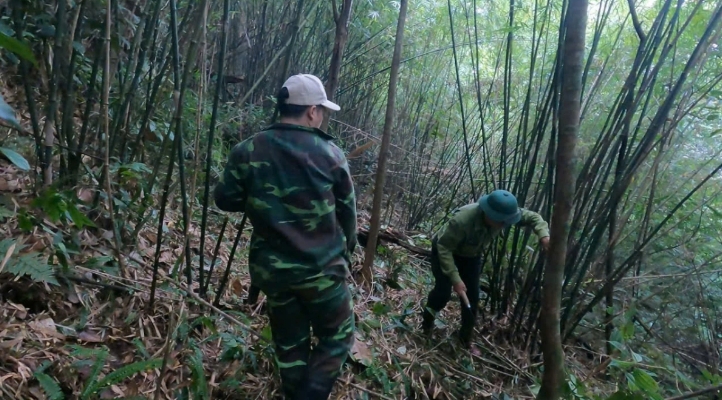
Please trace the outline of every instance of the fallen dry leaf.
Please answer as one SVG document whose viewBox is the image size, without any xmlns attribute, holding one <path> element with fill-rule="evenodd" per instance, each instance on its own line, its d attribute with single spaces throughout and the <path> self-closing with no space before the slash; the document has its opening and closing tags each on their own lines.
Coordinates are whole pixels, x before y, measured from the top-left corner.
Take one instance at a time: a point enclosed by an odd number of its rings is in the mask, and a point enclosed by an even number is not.
<svg viewBox="0 0 722 400">
<path fill-rule="evenodd" d="M 41 319 L 30 322 L 28 325 L 32 330 L 38 334 L 43 335 L 45 338 L 50 337 L 62 339 L 66 336 L 57 331 L 55 323 L 52 318 L 47 317 L 42 319 Z"/>
<path fill-rule="evenodd" d="M 87 188 L 80 188 L 77 194 L 78 199 L 85 203 L 90 203 L 94 197 L 93 194 L 92 190 L 91 190 Z"/>
<path fill-rule="evenodd" d="M 106 240 L 111 241 L 114 235 L 112 230 L 102 230 L 101 228 L 102 233 L 101 238 L 102 238 Z"/>
<path fill-rule="evenodd" d="M 8 302 L 9 307 L 14 308 L 15 312 L 14 316 L 19 319 L 25 319 L 27 316 L 27 309 L 21 304 L 17 304 L 10 302 Z"/>
<path fill-rule="evenodd" d="M 46 397 L 45 392 L 38 386 L 33 386 L 28 388 L 28 390 L 35 398 L 40 399 L 45 399 Z"/>
<path fill-rule="evenodd" d="M 86 342 L 95 343 L 102 343 L 103 339 L 97 334 L 93 332 L 85 331 L 83 331 L 78 334 L 78 339 Z"/>
<path fill-rule="evenodd" d="M 362 341 L 358 339 L 354 341 L 354 344 L 351 350 L 351 354 L 353 359 L 361 364 L 366 366 L 370 365 L 372 360 L 371 353 L 366 344 Z"/>
<path fill-rule="evenodd" d="M 23 340 L 23 336 L 21 336 L 14 339 L 5 341 L 0 341 L 0 348 L 5 349 L 9 349 L 14 347 L 19 344 L 21 344 Z"/>
<path fill-rule="evenodd" d="M 159 259 L 159 263 L 172 264 L 176 257 L 173 253 L 172 251 L 167 250 L 162 252 Z"/>
<path fill-rule="evenodd" d="M 240 297 L 242 295 L 243 291 L 243 285 L 241 281 L 237 279 L 235 279 L 231 284 L 231 292 L 235 295 Z"/>
<path fill-rule="evenodd" d="M 145 231 L 142 235 L 152 244 L 156 244 L 157 242 L 157 234 L 149 231 Z"/>
<path fill-rule="evenodd" d="M 0 263 L 0 271 L 1 273 L 6 264 L 10 257 L 13 253 L 17 243 L 13 243 L 8 249 L 1 262 Z"/>
<path fill-rule="evenodd" d="M 67 299 L 70 303 L 75 304 L 81 303 L 80 302 L 80 300 L 78 296 L 75 292 L 70 292 L 67 297 Z"/>
</svg>

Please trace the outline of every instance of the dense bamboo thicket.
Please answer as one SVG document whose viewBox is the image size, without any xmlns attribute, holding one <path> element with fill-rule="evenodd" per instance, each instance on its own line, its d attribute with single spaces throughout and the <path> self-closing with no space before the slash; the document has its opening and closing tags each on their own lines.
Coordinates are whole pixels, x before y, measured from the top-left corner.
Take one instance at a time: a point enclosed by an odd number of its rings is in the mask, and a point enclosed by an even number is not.
<svg viewBox="0 0 722 400">
<path fill-rule="evenodd" d="M 614 392 L 654 399 L 720 385 L 722 225 L 722 144 L 722 3 L 703 0 L 595 1 L 588 4 L 586 28 L 568 22 L 580 8 L 578 0 L 482 2 L 475 0 L 432 0 L 412 3 L 377 0 L 209 1 L 111 0 L 99 1 L 9 0 L 0 3 L 0 232 L 0 293 L 6 320 L 23 321 L 29 313 L 57 324 L 57 329 L 34 330 L 54 339 L 58 354 L 72 354 L 76 374 L 64 373 L 66 358 L 30 358 L 7 325 L 1 347 L 13 350 L 0 358 L 3 396 L 54 391 L 70 398 L 110 394 L 120 382 L 128 393 L 159 398 L 269 397 L 278 388 L 260 306 L 241 303 L 248 290 L 246 261 L 249 227 L 244 216 L 218 212 L 210 196 L 231 147 L 276 120 L 274 96 L 288 75 L 311 72 L 324 80 L 329 96 L 342 107 L 324 125 L 349 157 L 358 196 L 359 224 L 370 239 L 364 278 L 355 289 L 363 348 L 356 348 L 337 395 L 354 390 L 370 398 L 478 398 L 491 392 L 528 396 L 541 380 L 542 328 L 542 287 L 550 266 L 530 231 L 511 228 L 484 256 L 482 338 L 488 357 L 463 359 L 417 344 L 418 315 L 431 280 L 424 250 L 453 210 L 498 187 L 515 193 L 523 206 L 564 227 L 569 237 L 553 249 L 560 285 L 559 331 L 566 353 L 565 387 L 580 399 Z M 576 146 L 569 145 L 569 104 L 579 106 Z M 568 218 L 551 219 L 560 196 L 567 194 Z M 580 74 L 577 91 L 567 87 L 574 62 Z M 583 37 L 574 61 L 564 56 Z M 456 317 L 447 310 L 450 327 Z"/>
</svg>

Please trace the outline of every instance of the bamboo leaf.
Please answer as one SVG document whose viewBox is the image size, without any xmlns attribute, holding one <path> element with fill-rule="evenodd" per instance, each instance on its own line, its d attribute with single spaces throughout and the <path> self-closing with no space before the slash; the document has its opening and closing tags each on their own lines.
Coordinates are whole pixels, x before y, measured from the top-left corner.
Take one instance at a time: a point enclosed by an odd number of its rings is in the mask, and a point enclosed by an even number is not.
<svg viewBox="0 0 722 400">
<path fill-rule="evenodd" d="M 27 172 L 30 168 L 29 162 L 21 155 L 13 150 L 4 147 L 0 147 L 0 152 L 12 163 L 20 169 Z"/>
<path fill-rule="evenodd" d="M 0 94 L 0 121 L 3 121 L 11 125 L 14 129 L 23 130 L 16 118 L 15 111 L 10 105 L 5 102 L 4 98 Z"/>
<path fill-rule="evenodd" d="M 67 212 L 69 216 L 72 221 L 78 228 L 78 229 L 82 229 L 87 226 L 92 227 L 97 226 L 87 216 L 80 211 L 73 205 L 71 204 L 68 208 Z"/>
<path fill-rule="evenodd" d="M 11 52 L 24 59 L 30 62 L 37 67 L 37 62 L 31 49 L 28 45 L 4 33 L 0 32 L 0 47 Z"/>
<path fill-rule="evenodd" d="M 658 392 L 659 387 L 656 381 L 645 371 L 641 369 L 636 369 L 632 372 L 636 384 L 640 389 L 648 394 L 653 394 Z"/>
</svg>

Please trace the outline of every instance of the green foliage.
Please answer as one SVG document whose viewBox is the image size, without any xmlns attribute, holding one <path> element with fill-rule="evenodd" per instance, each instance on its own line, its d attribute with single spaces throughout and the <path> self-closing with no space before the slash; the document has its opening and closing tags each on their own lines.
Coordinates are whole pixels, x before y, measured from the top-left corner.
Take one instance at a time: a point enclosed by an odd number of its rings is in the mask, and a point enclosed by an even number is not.
<svg viewBox="0 0 722 400">
<path fill-rule="evenodd" d="M 136 180 L 141 179 L 147 174 L 153 172 L 148 168 L 146 164 L 136 162 L 134 163 L 115 165 L 111 168 L 112 173 L 118 173 L 122 179 L 126 181 L 135 179 Z"/>
<path fill-rule="evenodd" d="M 634 351 L 629 344 L 634 338 L 634 317 L 637 312 L 636 308 L 633 303 L 624 315 L 624 322 L 612 333 L 611 344 L 619 353 L 618 358 L 613 359 L 609 365 L 609 372 L 614 375 L 626 381 L 627 389 L 614 394 L 614 396 L 629 396 L 624 398 L 634 398 L 641 396 L 646 399 L 661 400 L 663 397 L 660 392 L 661 388 L 654 378 L 654 373 L 643 369 L 643 362 L 648 362 L 651 364 L 658 364 L 649 358 Z"/>
<path fill-rule="evenodd" d="M 375 303 L 372 309 L 373 313 L 378 316 L 386 315 L 391 309 L 388 305 L 383 302 L 380 301 Z"/>
<path fill-rule="evenodd" d="M 16 276 L 22 276 L 26 275 L 36 282 L 43 282 L 55 285 L 58 285 L 53 267 L 46 262 L 42 254 L 34 252 L 19 255 L 19 251 L 25 246 L 18 246 L 15 239 L 7 239 L 0 241 L 0 260 L 9 254 L 9 257 L 4 270 Z"/>
<path fill-rule="evenodd" d="M 622 390 L 615 393 L 606 400 L 645 400 L 645 397 L 639 393 L 636 393 L 625 390 Z"/>
<path fill-rule="evenodd" d="M 146 359 L 150 359 L 151 357 L 146 348 L 146 347 L 139 338 L 134 338 L 132 341 L 139 353 Z"/>
<path fill-rule="evenodd" d="M 27 172 L 30 168 L 29 162 L 21 155 L 15 151 L 11 149 L 4 147 L 0 147 L 0 151 L 9 161 L 15 165 L 20 169 Z"/>
<path fill-rule="evenodd" d="M 32 203 L 33 207 L 41 209 L 47 216 L 51 222 L 56 222 L 63 221 L 72 223 L 79 229 L 86 227 L 95 227 L 95 224 L 82 212 L 77 208 L 76 204 L 77 198 L 71 193 L 61 193 L 52 188 L 49 188 L 38 196 Z"/>
<path fill-rule="evenodd" d="M 104 348 L 98 351 L 95 355 L 95 360 L 90 374 L 88 378 L 84 389 L 81 395 L 81 399 L 88 399 L 94 392 L 95 386 L 98 384 L 97 379 L 100 373 L 105 365 L 105 361 L 110 353 Z"/>
<path fill-rule="evenodd" d="M 246 347 L 245 342 L 243 339 L 226 332 L 222 332 L 220 336 L 222 340 L 223 351 L 220 358 L 223 361 L 229 362 L 234 360 L 239 359 L 244 355 Z"/>
<path fill-rule="evenodd" d="M 56 285 L 58 285 L 53 267 L 47 264 L 42 256 L 37 253 L 28 253 L 17 258 L 14 263 L 10 263 L 6 267 L 7 271 L 17 276 L 28 275 L 34 282 L 44 282 Z"/>
<path fill-rule="evenodd" d="M 659 386 L 655 380 L 652 377 L 650 373 L 638 368 L 634 368 L 631 373 L 626 373 L 627 383 L 631 392 L 642 392 L 647 399 L 659 400 L 663 399 L 659 392 Z"/>
<path fill-rule="evenodd" d="M 91 372 L 86 382 L 80 398 L 84 400 L 92 398 L 96 394 L 105 387 L 119 383 L 141 372 L 156 369 L 161 367 L 162 363 L 162 359 L 156 359 L 144 360 L 125 365 L 109 373 L 101 379 L 98 379 L 108 357 L 110 353 L 107 348 L 103 347 L 98 349 L 85 348 L 77 345 L 73 345 L 71 355 L 80 359 L 74 363 L 75 367 L 90 364 L 92 365 Z"/>
<path fill-rule="evenodd" d="M 56 381 L 51 377 L 44 372 L 50 364 L 49 362 L 46 362 L 33 372 L 33 376 L 37 379 L 39 383 L 49 400 L 62 400 L 65 398 L 62 390 Z"/>
<path fill-rule="evenodd" d="M 11 218 L 15 216 L 17 214 L 16 213 L 0 205 L 0 219 Z"/>
<path fill-rule="evenodd" d="M 209 399 L 208 394 L 208 390 L 203 361 L 203 354 L 194 339 L 189 339 L 189 345 L 191 352 L 188 357 L 189 365 L 191 372 L 191 391 L 193 394 L 193 398 L 200 399 Z"/>
<path fill-rule="evenodd" d="M 17 129 L 22 129 L 19 124 L 15 116 L 15 112 L 5 101 L 1 94 L 0 96 L 0 121 L 9 124 Z"/>
<path fill-rule="evenodd" d="M 106 375 L 103 379 L 96 383 L 89 385 L 84 392 L 88 394 L 82 398 L 89 398 L 92 394 L 96 393 L 103 388 L 111 385 L 119 383 L 141 372 L 160 368 L 162 364 L 162 359 L 153 359 L 149 360 L 139 361 L 124 366 Z"/>
<path fill-rule="evenodd" d="M 118 276 L 119 274 L 119 270 L 116 259 L 110 256 L 99 256 L 97 257 L 93 257 L 87 260 L 85 266 L 89 268 L 97 270 L 102 271 L 111 275 Z"/>
<path fill-rule="evenodd" d="M 12 37 L 11 37 L 0 31 L 0 49 L 4 49 L 10 51 L 16 55 L 30 62 L 35 66 L 37 66 L 37 62 L 32 51 L 28 45 Z"/>
<path fill-rule="evenodd" d="M 5 101 L 2 95 L 0 95 L 0 121 L 18 130 L 23 130 L 16 118 L 14 110 Z M 30 168 L 29 162 L 24 157 L 14 150 L 6 147 L 0 146 L 0 154 L 1 154 L 20 169 L 27 172 Z M 1 31 L 0 33 L 0 48 L 3 48 L 3 37 L 7 38 Z"/>
<path fill-rule="evenodd" d="M 44 373 L 39 373 L 37 372 L 33 374 L 40 384 L 43 390 L 50 400 L 64 400 L 64 395 L 60 387 L 56 381 L 48 375 Z"/>
</svg>

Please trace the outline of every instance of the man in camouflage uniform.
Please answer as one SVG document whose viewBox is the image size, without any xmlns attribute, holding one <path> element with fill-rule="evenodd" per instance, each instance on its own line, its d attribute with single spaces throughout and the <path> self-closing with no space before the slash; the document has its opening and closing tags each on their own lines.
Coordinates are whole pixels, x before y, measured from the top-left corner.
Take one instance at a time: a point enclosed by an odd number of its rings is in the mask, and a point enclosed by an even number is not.
<svg viewBox="0 0 722 400">
<path fill-rule="evenodd" d="M 436 314 L 444 308 L 450 299 L 452 288 L 460 297 L 462 304 L 460 338 L 462 344 L 477 352 L 471 345 L 479 298 L 479 282 L 482 264 L 481 256 L 485 249 L 502 230 L 513 225 L 531 227 L 539 239 L 543 248 L 547 250 L 549 243 L 549 232 L 548 225 L 539 214 L 519 207 L 515 196 L 504 190 L 496 190 L 489 194 L 482 196 L 477 203 L 468 204 L 455 210 L 450 220 L 432 240 L 432 252 L 431 265 L 436 284 L 429 295 L 427 304 L 424 310 L 422 328 L 427 336 L 431 333 Z M 462 303 L 465 295 L 469 299 L 468 307 Z"/>
<path fill-rule="evenodd" d="M 231 152 L 220 183 L 215 190 L 215 204 L 224 211 L 246 212 L 254 228 L 250 244 L 249 267 L 252 283 L 266 294 L 277 363 L 287 399 L 327 399 L 353 342 L 354 320 L 352 299 L 346 281 L 351 256 L 357 243 L 355 194 L 346 158 L 340 149 L 331 142 L 332 137 L 319 129 L 326 110 L 340 110 L 339 106 L 327 100 L 323 83 L 313 75 L 302 74 L 289 77 L 278 95 L 278 105 L 281 121 L 235 146 Z M 318 344 L 311 348 L 310 328 L 318 339 Z"/>
</svg>

